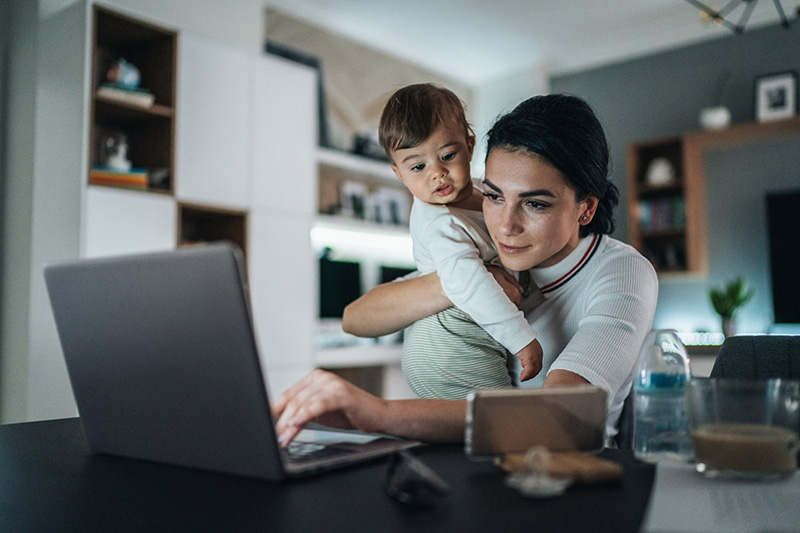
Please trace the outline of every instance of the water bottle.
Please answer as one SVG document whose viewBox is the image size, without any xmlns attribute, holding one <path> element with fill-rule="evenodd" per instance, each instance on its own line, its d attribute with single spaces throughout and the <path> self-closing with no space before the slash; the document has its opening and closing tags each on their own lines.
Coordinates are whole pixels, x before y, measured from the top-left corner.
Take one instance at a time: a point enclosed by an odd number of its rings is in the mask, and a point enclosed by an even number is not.
<svg viewBox="0 0 800 533">
<path fill-rule="evenodd" d="M 653 463 L 661 461 L 688 461 L 692 459 L 693 454 L 688 425 L 688 416 L 685 396 L 686 382 L 690 377 L 689 360 L 685 347 L 673 330 L 653 330 L 646 337 L 638 359 L 634 384 L 634 440 L 633 445 L 635 456 L 640 460 Z"/>
</svg>

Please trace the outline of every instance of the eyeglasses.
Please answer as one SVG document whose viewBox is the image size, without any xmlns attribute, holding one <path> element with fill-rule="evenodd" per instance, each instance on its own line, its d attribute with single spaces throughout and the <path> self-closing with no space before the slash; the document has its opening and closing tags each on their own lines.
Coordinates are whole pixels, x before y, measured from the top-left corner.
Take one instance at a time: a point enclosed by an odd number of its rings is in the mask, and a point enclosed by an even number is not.
<svg viewBox="0 0 800 533">
<path fill-rule="evenodd" d="M 385 488 L 387 494 L 401 503 L 415 505 L 433 505 L 439 498 L 449 494 L 450 486 L 436 473 L 416 457 L 406 450 L 394 453 L 390 459 Z"/>
</svg>

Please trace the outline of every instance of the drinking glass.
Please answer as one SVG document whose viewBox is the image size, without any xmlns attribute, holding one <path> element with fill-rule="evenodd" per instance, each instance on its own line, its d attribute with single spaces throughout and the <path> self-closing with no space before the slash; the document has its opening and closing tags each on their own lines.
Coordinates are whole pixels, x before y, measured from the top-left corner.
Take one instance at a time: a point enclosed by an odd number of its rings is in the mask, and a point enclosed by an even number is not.
<svg viewBox="0 0 800 533">
<path fill-rule="evenodd" d="M 694 447 L 697 471 L 708 477 L 739 477 L 761 479 L 780 478 L 792 475 L 797 468 L 797 456 L 799 447 L 798 432 L 800 421 L 800 382 L 777 379 L 754 381 L 719 379 L 694 379 L 687 383 L 687 402 L 690 430 Z"/>
</svg>

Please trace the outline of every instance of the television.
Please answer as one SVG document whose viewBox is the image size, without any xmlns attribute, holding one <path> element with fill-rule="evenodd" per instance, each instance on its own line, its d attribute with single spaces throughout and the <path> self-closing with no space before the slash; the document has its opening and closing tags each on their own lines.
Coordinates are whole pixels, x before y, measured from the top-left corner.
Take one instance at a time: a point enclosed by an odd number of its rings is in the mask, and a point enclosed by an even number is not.
<svg viewBox="0 0 800 533">
<path fill-rule="evenodd" d="M 360 275 L 360 263 L 356 262 L 333 260 L 324 255 L 319 261 L 319 318 L 342 318 L 344 309 L 347 305 L 357 299 L 362 294 Z"/>
<path fill-rule="evenodd" d="M 770 265 L 774 322 L 778 324 L 800 324 L 800 273 L 800 233 L 796 227 L 797 215 L 800 204 L 800 189 L 767 194 L 767 213 Z"/>
<path fill-rule="evenodd" d="M 384 265 L 380 266 L 380 270 L 379 283 L 385 283 L 393 281 L 398 278 L 402 277 L 416 270 L 413 268 L 389 266 Z"/>
</svg>

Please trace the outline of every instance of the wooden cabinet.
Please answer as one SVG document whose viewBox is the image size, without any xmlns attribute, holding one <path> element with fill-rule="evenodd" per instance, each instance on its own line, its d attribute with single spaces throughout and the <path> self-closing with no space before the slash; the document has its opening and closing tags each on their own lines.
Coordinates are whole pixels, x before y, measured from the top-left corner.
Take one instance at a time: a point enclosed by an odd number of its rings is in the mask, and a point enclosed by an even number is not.
<svg viewBox="0 0 800 533">
<path fill-rule="evenodd" d="M 707 269 L 706 247 L 704 225 L 704 193 L 701 173 L 686 172 L 689 168 L 686 159 L 686 142 L 681 136 L 628 145 L 629 232 L 631 244 L 650 260 L 659 272 L 701 272 Z"/>
<path fill-rule="evenodd" d="M 175 32 L 119 14 L 96 5 L 93 9 L 93 24 L 89 158 L 88 183 L 171 193 L 173 189 L 174 165 L 175 76 L 177 37 Z M 137 88 L 109 81 L 109 73 L 121 59 L 138 69 L 140 80 Z M 125 171 L 118 166 L 109 166 L 109 161 L 128 161 L 132 168 Z"/>
<path fill-rule="evenodd" d="M 678 273 L 705 274 L 708 270 L 708 239 L 707 235 L 705 174 L 703 158 L 706 150 L 731 148 L 763 142 L 774 138 L 800 134 L 800 117 L 775 122 L 738 124 L 721 130 L 704 130 L 673 137 L 630 144 L 627 148 L 629 242 L 653 263 L 659 273 Z"/>
</svg>

